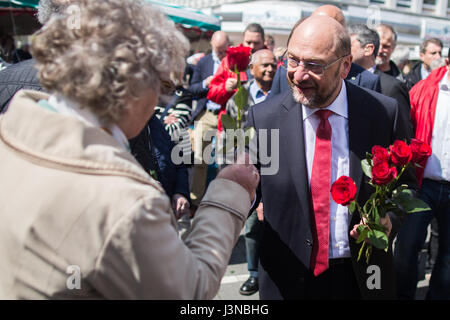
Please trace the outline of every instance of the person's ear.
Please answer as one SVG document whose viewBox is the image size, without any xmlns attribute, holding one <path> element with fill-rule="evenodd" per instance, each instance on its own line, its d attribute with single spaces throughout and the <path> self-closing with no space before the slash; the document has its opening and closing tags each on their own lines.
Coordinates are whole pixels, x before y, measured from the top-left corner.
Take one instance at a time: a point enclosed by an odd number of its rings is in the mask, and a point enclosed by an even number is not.
<svg viewBox="0 0 450 320">
<path fill-rule="evenodd" d="M 251 64 L 250 63 L 249 68 L 251 75 L 255 76 L 254 75 L 254 66 L 255 65 Z"/>
<path fill-rule="evenodd" d="M 345 79 L 350 71 L 350 70 L 352 63 L 353 57 L 350 53 L 349 55 L 343 58 L 343 61 L 341 65 L 341 78 L 344 79 Z"/>
<path fill-rule="evenodd" d="M 372 56 L 375 49 L 375 46 L 372 44 L 367 44 L 364 49 L 364 56 Z"/>
</svg>

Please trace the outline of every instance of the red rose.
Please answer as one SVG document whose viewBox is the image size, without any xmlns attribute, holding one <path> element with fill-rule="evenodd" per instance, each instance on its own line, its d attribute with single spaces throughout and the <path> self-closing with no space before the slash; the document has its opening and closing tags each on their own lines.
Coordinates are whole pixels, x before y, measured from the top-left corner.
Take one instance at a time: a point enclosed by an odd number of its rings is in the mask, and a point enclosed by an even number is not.
<svg viewBox="0 0 450 320">
<path fill-rule="evenodd" d="M 421 165 L 424 166 L 428 157 L 432 155 L 432 150 L 430 146 L 422 141 L 417 139 L 412 139 L 411 142 L 410 146 L 412 153 L 412 160 L 413 162 Z"/>
<path fill-rule="evenodd" d="M 381 162 L 374 164 L 372 168 L 372 181 L 374 184 L 381 185 L 385 185 L 391 182 L 397 175 L 397 171 L 395 167 L 389 167 L 389 164 L 386 162 Z"/>
<path fill-rule="evenodd" d="M 236 65 L 238 71 L 241 72 L 246 71 L 247 68 L 250 61 L 251 49 L 250 47 L 246 47 L 241 44 L 237 47 L 231 47 L 226 50 L 228 65 L 231 71 L 235 72 L 235 67 Z"/>
<path fill-rule="evenodd" d="M 342 176 L 334 182 L 331 188 L 331 193 L 332 197 L 335 202 L 344 206 L 348 205 L 355 200 L 356 192 L 357 192 L 357 188 L 354 182 L 350 177 L 346 176 Z"/>
<path fill-rule="evenodd" d="M 411 160 L 412 156 L 411 148 L 403 141 L 399 140 L 396 140 L 393 145 L 390 146 L 390 155 L 391 155 L 390 159 L 393 164 L 397 166 L 403 166 L 405 165 Z"/>
<path fill-rule="evenodd" d="M 388 162 L 389 160 L 389 153 L 387 149 L 381 146 L 380 146 L 377 145 L 372 148 L 372 153 L 373 157 L 372 160 L 373 164 L 381 162 Z"/>
</svg>

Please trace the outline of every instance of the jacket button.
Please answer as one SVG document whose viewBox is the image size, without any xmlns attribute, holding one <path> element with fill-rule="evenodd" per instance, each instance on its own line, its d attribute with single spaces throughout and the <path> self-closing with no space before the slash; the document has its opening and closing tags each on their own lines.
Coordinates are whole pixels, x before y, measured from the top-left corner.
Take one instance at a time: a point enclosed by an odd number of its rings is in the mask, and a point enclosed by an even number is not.
<svg viewBox="0 0 450 320">
<path fill-rule="evenodd" d="M 312 246 L 312 241 L 310 239 L 306 239 L 305 243 L 310 246 Z"/>
</svg>

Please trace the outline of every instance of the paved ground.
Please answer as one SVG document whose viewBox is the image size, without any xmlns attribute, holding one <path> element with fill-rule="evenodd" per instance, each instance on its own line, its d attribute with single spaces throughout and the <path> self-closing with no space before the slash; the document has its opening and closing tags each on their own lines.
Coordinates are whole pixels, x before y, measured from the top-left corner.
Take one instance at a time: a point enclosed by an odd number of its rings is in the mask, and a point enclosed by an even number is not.
<svg viewBox="0 0 450 320">
<path fill-rule="evenodd" d="M 214 299 L 217 300 L 259 300 L 259 293 L 249 296 L 244 296 L 239 293 L 239 289 L 243 282 L 245 282 L 249 276 L 247 266 L 245 255 L 245 240 L 242 231 L 241 235 L 234 249 L 228 266 L 225 275 L 224 275 L 220 289 L 217 295 Z M 423 300 L 428 289 L 428 285 L 430 274 L 426 274 L 426 279 L 419 282 L 416 298 L 418 300 Z"/>
</svg>

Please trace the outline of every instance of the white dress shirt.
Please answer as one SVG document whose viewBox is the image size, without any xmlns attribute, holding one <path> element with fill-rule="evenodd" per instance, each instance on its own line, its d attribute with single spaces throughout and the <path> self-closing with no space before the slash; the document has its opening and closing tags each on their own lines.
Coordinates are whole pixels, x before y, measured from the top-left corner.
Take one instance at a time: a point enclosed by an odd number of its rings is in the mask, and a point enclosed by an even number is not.
<svg viewBox="0 0 450 320">
<path fill-rule="evenodd" d="M 342 175 L 349 176 L 349 149 L 348 126 L 348 105 L 345 82 L 342 80 L 342 87 L 338 96 L 331 105 L 325 108 L 334 112 L 328 119 L 332 129 L 331 146 L 332 150 L 331 173 L 331 182 L 330 186 Z M 337 204 L 331 197 L 330 192 L 330 234 L 329 259 L 336 258 L 350 257 L 349 240 L 349 233 L 348 228 L 350 219 L 347 207 Z M 308 181 L 310 181 L 315 149 L 315 133 L 320 122 L 320 118 L 314 114 L 318 109 L 313 109 L 302 105 L 303 111 L 303 115 L 305 146 L 308 174 Z M 327 192 L 327 190 L 322 191 Z"/>
<path fill-rule="evenodd" d="M 448 70 L 439 84 L 439 91 L 435 114 L 431 144 L 432 154 L 428 159 L 424 173 L 424 178 L 435 180 L 443 180 L 450 181 L 450 83 L 448 77 Z"/>
</svg>

